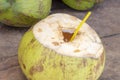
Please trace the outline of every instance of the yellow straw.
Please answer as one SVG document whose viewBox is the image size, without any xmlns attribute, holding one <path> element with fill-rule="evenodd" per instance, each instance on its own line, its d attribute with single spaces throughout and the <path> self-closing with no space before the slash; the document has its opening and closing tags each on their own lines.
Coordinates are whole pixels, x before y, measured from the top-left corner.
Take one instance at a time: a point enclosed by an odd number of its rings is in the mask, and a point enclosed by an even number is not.
<svg viewBox="0 0 120 80">
<path fill-rule="evenodd" d="M 71 38 L 70 41 L 73 41 L 77 34 L 79 30 L 89 17 L 91 15 L 91 11 L 90 10 L 87 14 L 78 26 L 76 30 L 75 29 L 74 33 Z"/>
</svg>

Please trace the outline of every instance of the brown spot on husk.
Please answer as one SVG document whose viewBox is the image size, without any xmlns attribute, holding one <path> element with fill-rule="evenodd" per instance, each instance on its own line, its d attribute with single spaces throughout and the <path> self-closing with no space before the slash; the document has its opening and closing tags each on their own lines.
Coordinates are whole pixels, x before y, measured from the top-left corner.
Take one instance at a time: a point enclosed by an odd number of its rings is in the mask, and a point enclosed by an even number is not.
<svg viewBox="0 0 120 80">
<path fill-rule="evenodd" d="M 30 78 L 28 78 L 28 80 L 33 80 Z"/>
<path fill-rule="evenodd" d="M 35 47 L 35 43 L 34 45 L 35 41 L 35 39 L 34 38 L 32 39 L 31 40 L 28 44 L 28 46 Z"/>
<path fill-rule="evenodd" d="M 86 67 L 87 65 L 87 60 L 85 59 L 83 59 L 83 66 Z"/>
<path fill-rule="evenodd" d="M 65 64 L 63 63 L 62 62 L 61 60 L 60 65 L 63 70 L 65 68 Z"/>
<path fill-rule="evenodd" d="M 100 58 L 101 64 L 104 65 L 105 57 L 105 56 L 104 52 L 103 52 Z"/>
<path fill-rule="evenodd" d="M 43 65 L 40 63 L 41 64 L 37 64 L 31 67 L 30 72 L 31 76 L 32 75 L 37 72 L 42 72 L 44 69 Z"/>
<path fill-rule="evenodd" d="M 98 63 L 95 68 L 96 70 L 97 73 L 97 69 L 98 71 L 101 65 Z"/>
<path fill-rule="evenodd" d="M 74 50 L 75 53 L 80 52 L 80 51 L 81 50 L 78 49 Z"/>
<path fill-rule="evenodd" d="M 65 62 L 64 64 L 62 60 L 60 63 L 61 70 L 62 69 L 63 76 L 65 79 Z"/>
<path fill-rule="evenodd" d="M 91 68 L 89 72 L 91 72 L 87 75 L 89 75 L 87 79 L 88 80 L 94 80 L 93 77 L 93 73 L 94 75 L 93 71 L 94 72 L 92 68 Z"/>
<path fill-rule="evenodd" d="M 52 42 L 53 45 L 58 46 L 60 44 L 57 42 Z"/>
<path fill-rule="evenodd" d="M 42 28 L 41 30 L 39 27 L 38 32 L 42 32 Z"/>
<path fill-rule="evenodd" d="M 24 65 L 23 63 L 23 68 L 26 69 L 25 63 Z"/>
<path fill-rule="evenodd" d="M 102 65 L 103 67 L 104 63 L 105 57 L 104 53 L 102 53 L 99 59 L 99 61 L 96 65 L 94 70 L 96 73 L 98 69 L 99 70 Z"/>
<path fill-rule="evenodd" d="M 33 38 L 30 42 L 30 43 L 34 43 L 35 40 Z"/>
</svg>

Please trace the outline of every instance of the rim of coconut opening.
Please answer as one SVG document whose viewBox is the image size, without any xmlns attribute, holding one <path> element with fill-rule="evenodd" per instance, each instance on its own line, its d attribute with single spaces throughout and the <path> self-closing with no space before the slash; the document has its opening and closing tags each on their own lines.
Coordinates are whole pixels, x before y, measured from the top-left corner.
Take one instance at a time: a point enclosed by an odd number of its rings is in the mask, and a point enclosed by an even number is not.
<svg viewBox="0 0 120 80">
<path fill-rule="evenodd" d="M 98 35 L 97 34 L 88 24 L 84 23 L 82 27 L 79 31 L 77 35 L 73 41 L 71 42 L 67 42 L 63 39 L 65 38 L 63 34 L 63 32 L 67 33 L 71 33 L 72 34 L 77 27 L 81 21 L 81 20 L 73 16 L 67 14 L 61 13 L 57 13 L 49 16 L 36 24 L 33 28 L 33 33 L 36 39 L 44 46 L 55 51 L 56 51 L 56 53 L 67 56 L 78 57 L 86 58 L 88 57 L 95 58 L 99 58 L 103 52 L 104 50 L 102 43 Z"/>
</svg>

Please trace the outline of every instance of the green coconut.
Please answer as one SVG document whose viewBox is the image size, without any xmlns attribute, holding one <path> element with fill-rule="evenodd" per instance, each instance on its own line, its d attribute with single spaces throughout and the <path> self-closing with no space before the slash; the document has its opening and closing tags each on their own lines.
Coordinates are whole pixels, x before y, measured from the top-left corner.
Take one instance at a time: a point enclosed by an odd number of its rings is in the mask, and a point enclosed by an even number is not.
<svg viewBox="0 0 120 80">
<path fill-rule="evenodd" d="M 88 10 L 92 8 L 95 4 L 95 3 L 99 3 L 103 0 L 62 0 L 65 4 L 74 9 L 79 10 Z"/>
<path fill-rule="evenodd" d="M 60 13 L 56 13 L 58 14 L 53 14 L 51 15 L 39 22 L 26 32 L 21 41 L 19 46 L 18 53 L 18 57 L 21 68 L 23 72 L 26 76 L 28 80 L 97 80 L 100 76 L 103 71 L 105 60 L 105 55 L 104 48 L 100 39 L 96 32 L 87 24 L 85 23 L 79 31 L 77 35 L 73 41 L 71 42 L 69 41 L 74 31 L 78 25 L 81 21 L 81 20 L 73 16 L 66 14 Z"/>
<path fill-rule="evenodd" d="M 21 27 L 28 27 L 34 24 L 38 21 L 44 18 L 49 14 L 51 6 L 51 0 L 28 0 L 30 1 L 24 0 L 0 0 L 0 22 L 1 22 L 8 25 L 12 26 Z"/>
</svg>

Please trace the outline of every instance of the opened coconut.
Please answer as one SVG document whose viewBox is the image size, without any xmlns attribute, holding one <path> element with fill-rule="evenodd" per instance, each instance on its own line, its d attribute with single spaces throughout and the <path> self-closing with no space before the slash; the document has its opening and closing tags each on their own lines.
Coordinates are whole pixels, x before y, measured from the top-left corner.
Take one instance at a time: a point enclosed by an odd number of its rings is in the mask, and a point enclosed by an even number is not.
<svg viewBox="0 0 120 80">
<path fill-rule="evenodd" d="M 19 53 L 18 56 L 20 65 L 22 69 L 22 70 L 28 79 L 29 80 L 97 80 L 101 74 L 103 70 L 105 61 L 105 55 L 104 48 L 100 39 L 96 33 L 89 25 L 85 23 L 79 31 L 77 35 L 73 41 L 69 41 L 74 31 L 77 27 L 81 21 L 81 20 L 73 16 L 66 14 L 61 13 L 57 13 L 49 16 L 45 19 L 39 22 L 35 25 L 28 31 L 26 32 L 21 41 L 18 52 Z"/>
</svg>

